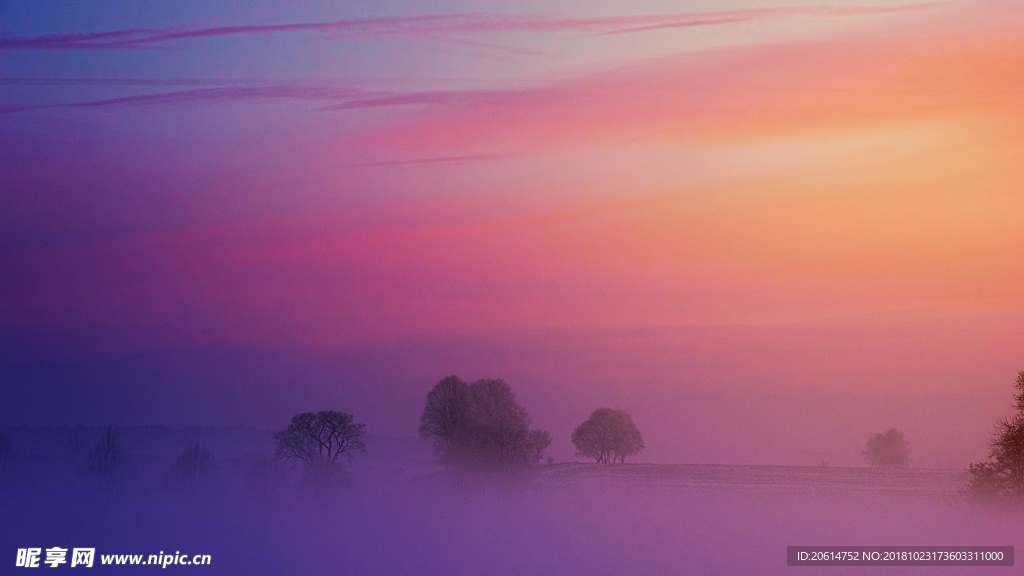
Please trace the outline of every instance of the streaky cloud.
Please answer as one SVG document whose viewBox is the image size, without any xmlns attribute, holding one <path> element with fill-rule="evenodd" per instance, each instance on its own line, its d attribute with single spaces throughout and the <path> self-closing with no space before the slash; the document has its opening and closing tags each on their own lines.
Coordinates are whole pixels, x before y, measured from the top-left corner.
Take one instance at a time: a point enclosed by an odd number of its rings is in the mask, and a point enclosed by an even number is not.
<svg viewBox="0 0 1024 576">
<path fill-rule="evenodd" d="M 332 101 L 316 110 L 331 111 L 406 106 L 450 106 L 506 102 L 513 96 L 532 94 L 530 90 L 454 90 L 395 92 L 371 91 L 333 85 L 299 84 L 232 84 L 228 81 L 178 80 L 149 80 L 89 78 L 62 79 L 58 78 L 0 78 L 0 85 L 86 85 L 139 87 L 143 86 L 208 85 L 198 88 L 88 100 L 0 107 L 0 114 L 46 109 L 97 108 L 184 104 L 204 102 L 230 102 L 246 100 L 276 100 Z"/>
<path fill-rule="evenodd" d="M 743 10 L 628 16 L 573 18 L 537 15 L 507 15 L 479 13 L 387 18 L 368 18 L 313 22 L 257 25 L 231 25 L 190 29 L 160 28 L 142 28 L 97 32 L 14 37 L 0 37 L 0 50 L 29 49 L 131 49 L 196 38 L 303 32 L 328 32 L 378 36 L 413 36 L 513 32 L 567 33 L 577 32 L 604 33 L 630 33 L 664 28 L 706 26 L 811 15 L 839 17 L 868 15 L 929 8 L 944 4 L 940 1 L 884 7 L 831 7 L 827 6 L 789 7 L 765 10 Z"/>
<path fill-rule="evenodd" d="M 173 78 L 121 78 L 99 77 L 50 77 L 33 76 L 29 77 L 0 77 L 0 85 L 15 86 L 118 86 L 135 87 L 158 86 L 214 86 L 251 85 L 266 84 L 267 81 L 231 79 Z"/>
<path fill-rule="evenodd" d="M 46 109 L 75 108 L 97 108 L 131 106 L 166 105 L 199 102 L 229 102 L 260 99 L 299 100 L 330 100 L 347 98 L 366 97 L 367 93 L 353 89 L 323 86 L 281 84 L 277 85 L 210 87 L 91 100 L 46 104 L 0 107 L 0 113 L 12 113 Z"/>
<path fill-rule="evenodd" d="M 381 161 L 365 162 L 358 164 L 361 166 L 389 166 L 412 165 L 440 164 L 498 160 L 509 157 L 507 154 L 470 154 L 466 155 L 445 156 Z"/>
<path fill-rule="evenodd" d="M 492 90 L 452 90 L 396 92 L 372 95 L 366 95 L 335 104 L 323 107 L 324 110 L 346 110 L 366 108 L 425 105 L 464 105 L 493 102 L 498 103 L 507 101 L 509 97 L 532 93 L 527 90 L 508 90 L 494 89 Z"/>
<path fill-rule="evenodd" d="M 893 6 L 857 7 L 818 6 L 792 7 L 714 12 L 690 15 L 674 20 L 636 25 L 602 32 L 607 35 L 632 33 L 665 29 L 731 24 L 757 20 L 765 20 L 801 17 L 850 17 L 879 15 L 932 9 L 948 4 L 947 2 L 926 2 Z"/>
</svg>

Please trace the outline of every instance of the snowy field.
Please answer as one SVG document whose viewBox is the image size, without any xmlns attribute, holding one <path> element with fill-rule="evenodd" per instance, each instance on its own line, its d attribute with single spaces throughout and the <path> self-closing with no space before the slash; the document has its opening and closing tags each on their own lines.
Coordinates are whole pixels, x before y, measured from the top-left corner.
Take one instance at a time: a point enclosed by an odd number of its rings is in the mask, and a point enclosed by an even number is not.
<svg viewBox="0 0 1024 576">
<path fill-rule="evenodd" d="M 981 574 L 978 568 L 807 568 L 786 566 L 787 545 L 1016 545 L 1024 534 L 1020 513 L 978 508 L 957 497 L 966 475 L 958 470 L 877 470 L 862 468 L 626 464 L 611 466 L 567 462 L 543 466 L 529 478 L 506 484 L 455 478 L 412 450 L 390 459 L 380 451 L 356 464 L 342 482 L 328 493 L 307 487 L 299 471 L 265 466 L 267 461 L 251 456 L 223 457 L 217 460 L 218 479 L 193 498 L 174 491 L 164 480 L 173 455 L 134 456 L 130 475 L 116 488 L 104 491 L 88 481 L 66 455 L 24 455 L 17 475 L 3 485 L 1 545 L 7 559 L 2 573 L 14 573 L 15 550 L 27 547 L 95 547 L 98 554 L 210 554 L 211 566 L 168 566 L 169 573 L 232 575 L 378 574 L 495 575 L 556 574 L 885 574 Z M 72 568 L 66 565 L 56 569 L 43 566 L 44 573 L 146 574 L 162 572 L 159 566 Z M 985 573 L 1011 573 L 1014 568 L 999 568 Z"/>
</svg>

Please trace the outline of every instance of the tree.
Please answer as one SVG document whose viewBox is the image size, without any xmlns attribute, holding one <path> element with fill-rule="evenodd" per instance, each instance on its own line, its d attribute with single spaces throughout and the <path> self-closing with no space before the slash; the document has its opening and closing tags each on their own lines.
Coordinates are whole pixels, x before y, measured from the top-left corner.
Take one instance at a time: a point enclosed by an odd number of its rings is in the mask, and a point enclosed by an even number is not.
<svg viewBox="0 0 1024 576">
<path fill-rule="evenodd" d="M 542 430 L 531 430 L 528 412 L 518 402 L 510 386 L 501 379 L 484 379 L 468 384 L 456 376 L 448 376 L 437 383 L 428 394 L 419 429 L 421 435 L 434 440 L 435 450 L 447 464 L 510 472 L 538 463 L 550 442 L 550 435 Z"/>
<path fill-rule="evenodd" d="M 280 459 L 264 455 L 249 455 L 243 459 L 243 478 L 245 486 L 249 489 L 250 493 L 262 500 L 266 501 L 280 493 L 285 481 Z"/>
<path fill-rule="evenodd" d="M 510 470 L 533 462 L 534 450 L 529 428 L 530 420 L 527 411 L 519 404 L 509 385 L 501 379 L 483 379 L 472 383 L 469 387 L 471 403 L 470 409 L 467 454 L 473 463 L 479 466 Z"/>
<path fill-rule="evenodd" d="M 209 450 L 198 443 L 195 443 L 187 448 L 174 462 L 168 474 L 168 481 L 172 488 L 188 497 L 193 498 L 197 496 L 212 485 L 215 481 L 216 469 L 214 460 Z"/>
<path fill-rule="evenodd" d="M 988 462 L 971 463 L 968 468 L 970 477 L 967 489 L 968 494 L 978 499 L 985 500 L 1010 498 L 1024 501 L 1024 371 L 1020 371 L 1014 384 L 1015 391 L 1014 406 L 1015 411 L 1011 416 L 1000 419 L 996 424 L 989 443 L 990 450 Z"/>
<path fill-rule="evenodd" d="M 599 408 L 592 413 L 588 419 L 574 429 L 571 438 L 579 456 L 594 458 L 597 463 L 624 463 L 626 457 L 638 454 L 645 448 L 643 437 L 629 414 L 621 410 L 606 408 Z"/>
<path fill-rule="evenodd" d="M 420 436 L 434 439 L 435 451 L 444 459 L 450 461 L 455 459 L 463 449 L 471 426 L 470 422 L 472 401 L 468 384 L 456 376 L 452 375 L 440 380 L 428 394 L 419 429 Z"/>
<path fill-rule="evenodd" d="M 114 434 L 112 427 L 108 426 L 104 434 L 88 454 L 85 465 L 85 473 L 99 484 L 101 488 L 108 490 L 123 482 L 129 473 L 129 462 Z"/>
<path fill-rule="evenodd" d="M 353 415 L 336 411 L 320 411 L 315 413 L 307 412 L 295 415 L 288 426 L 275 434 L 277 456 L 286 460 L 295 460 L 302 463 L 317 484 L 329 482 L 333 477 L 339 461 L 343 455 L 351 462 L 354 458 L 354 451 L 365 451 L 365 445 L 362 439 L 365 425 L 355 422 Z"/>
<path fill-rule="evenodd" d="M 866 443 L 863 453 L 871 466 L 883 468 L 898 469 L 907 468 L 910 462 L 909 451 L 909 445 L 900 430 L 890 429 L 884 432 L 870 435 Z"/>
<path fill-rule="evenodd" d="M 547 449 L 552 444 L 552 439 L 549 433 L 544 430 L 535 429 L 530 431 L 533 450 L 534 463 L 538 463 L 542 460 Z"/>
</svg>

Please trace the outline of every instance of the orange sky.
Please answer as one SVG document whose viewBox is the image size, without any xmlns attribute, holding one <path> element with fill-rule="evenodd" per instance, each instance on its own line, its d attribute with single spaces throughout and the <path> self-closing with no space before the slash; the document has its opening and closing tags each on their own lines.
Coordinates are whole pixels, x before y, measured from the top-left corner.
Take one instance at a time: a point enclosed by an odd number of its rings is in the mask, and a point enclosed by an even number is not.
<svg viewBox="0 0 1024 576">
<path fill-rule="evenodd" d="M 965 392 L 979 386 L 996 399 L 1021 363 L 1015 320 L 1024 312 L 1024 161 L 1024 13 L 1014 1 L 963 1 L 922 5 L 785 6 L 752 0 L 714 15 L 576 13 L 560 16 L 460 16 L 425 29 L 419 20 L 348 21 L 335 14 L 305 14 L 312 23 L 230 28 L 168 23 L 168 32 L 118 21 L 107 27 L 149 49 L 100 45 L 109 36 L 61 36 L 65 30 L 0 35 L 0 50 L 10 57 L 9 92 L 0 98 L 0 127 L 20 140 L 0 153 L 8 196 L 2 199 L 0 330 L 5 339 L 51 338 L 106 352 L 184 346 L 244 346 L 276 350 L 344 351 L 384 349 L 417 339 L 567 334 L 580 345 L 542 373 L 526 360 L 437 362 L 437 370 L 520 376 L 525 395 L 543 403 L 544 379 L 560 379 L 587 402 L 602 402 L 597 390 L 630 403 L 622 388 L 596 383 L 589 390 L 573 372 L 609 331 L 747 329 L 717 351 L 667 336 L 620 345 L 633 351 L 601 359 L 602 374 L 649 374 L 634 407 L 669 430 L 670 414 L 658 412 L 700 389 L 742 390 L 747 383 L 780 392 L 830 388 L 814 374 L 840 374 L 833 393 L 874 394 L 859 401 L 867 424 L 889 427 L 884 411 L 872 411 L 891 390 L 917 395 L 938 369 L 944 414 L 955 414 Z M 809 361 L 796 352 L 761 372 L 722 368 L 740 348 L 760 358 L 781 342 L 805 350 L 793 326 L 830 334 Z M 998 408 L 978 403 L 969 425 L 982 430 Z M 259 81 L 218 77 L 230 63 Z M 1000 342 L 953 359 L 970 341 Z M 690 353 L 712 358 L 696 369 L 684 361 Z M 562 426 L 567 412 L 541 411 Z M 972 368 L 985 380 L 965 382 Z M 669 389 L 669 401 L 650 404 Z"/>
</svg>

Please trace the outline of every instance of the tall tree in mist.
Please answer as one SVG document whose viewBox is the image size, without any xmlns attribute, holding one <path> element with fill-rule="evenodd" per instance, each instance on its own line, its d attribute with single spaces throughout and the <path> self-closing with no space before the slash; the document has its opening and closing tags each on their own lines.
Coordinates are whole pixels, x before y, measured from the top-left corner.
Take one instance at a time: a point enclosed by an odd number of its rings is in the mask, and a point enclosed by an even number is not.
<svg viewBox="0 0 1024 576">
<path fill-rule="evenodd" d="M 547 431 L 530 429 L 530 419 L 527 410 L 519 404 L 510 386 L 501 379 L 484 379 L 468 384 L 456 376 L 449 376 L 438 382 L 428 394 L 419 429 L 420 435 L 433 439 L 437 453 L 447 464 L 510 472 L 539 462 L 551 441 Z"/>
<path fill-rule="evenodd" d="M 897 469 L 907 468 L 910 462 L 909 445 L 902 432 L 896 429 L 890 429 L 886 431 L 870 435 L 866 442 L 863 453 L 869 464 L 874 467 Z"/>
<path fill-rule="evenodd" d="M 441 380 L 427 393 L 426 404 L 420 420 L 419 434 L 434 441 L 435 451 L 444 459 L 450 461 L 455 459 L 465 448 L 471 426 L 470 417 L 472 402 L 468 384 L 453 374 Z"/>
<path fill-rule="evenodd" d="M 1020 371 L 1014 384 L 1014 412 L 1011 416 L 1000 419 L 996 424 L 989 444 L 990 448 L 989 461 L 970 464 L 968 469 L 970 476 L 968 487 L 969 494 L 980 499 L 990 499 L 1011 498 L 1024 501 L 1024 371 Z"/>
<path fill-rule="evenodd" d="M 325 485 L 333 479 L 342 456 L 351 462 L 354 458 L 354 451 L 365 451 L 365 445 L 362 438 L 365 426 L 354 421 L 354 417 L 350 414 L 334 411 L 320 411 L 315 413 L 307 412 L 295 415 L 288 426 L 275 434 L 276 446 L 276 455 L 282 459 L 300 461 L 317 485 Z"/>
<path fill-rule="evenodd" d="M 626 457 L 638 454 L 645 448 L 643 437 L 629 414 L 621 410 L 606 408 L 599 408 L 592 413 L 588 419 L 574 429 L 571 439 L 577 451 L 577 455 L 594 458 L 597 463 L 624 463 Z"/>
<path fill-rule="evenodd" d="M 550 435 L 546 430 L 534 429 L 530 431 L 533 448 L 533 457 L 534 463 L 540 463 L 543 458 L 546 451 L 550 446 L 552 442 L 552 439 Z"/>
<path fill-rule="evenodd" d="M 168 474 L 168 482 L 172 489 L 190 498 L 194 498 L 211 487 L 215 480 L 216 470 L 214 459 L 210 451 L 197 442 L 187 448 L 182 454 L 177 457 Z"/>
<path fill-rule="evenodd" d="M 129 461 L 114 433 L 112 427 L 108 426 L 103 435 L 87 455 L 84 470 L 87 476 L 97 483 L 101 488 L 109 490 L 126 480 L 129 470 Z"/>
</svg>

